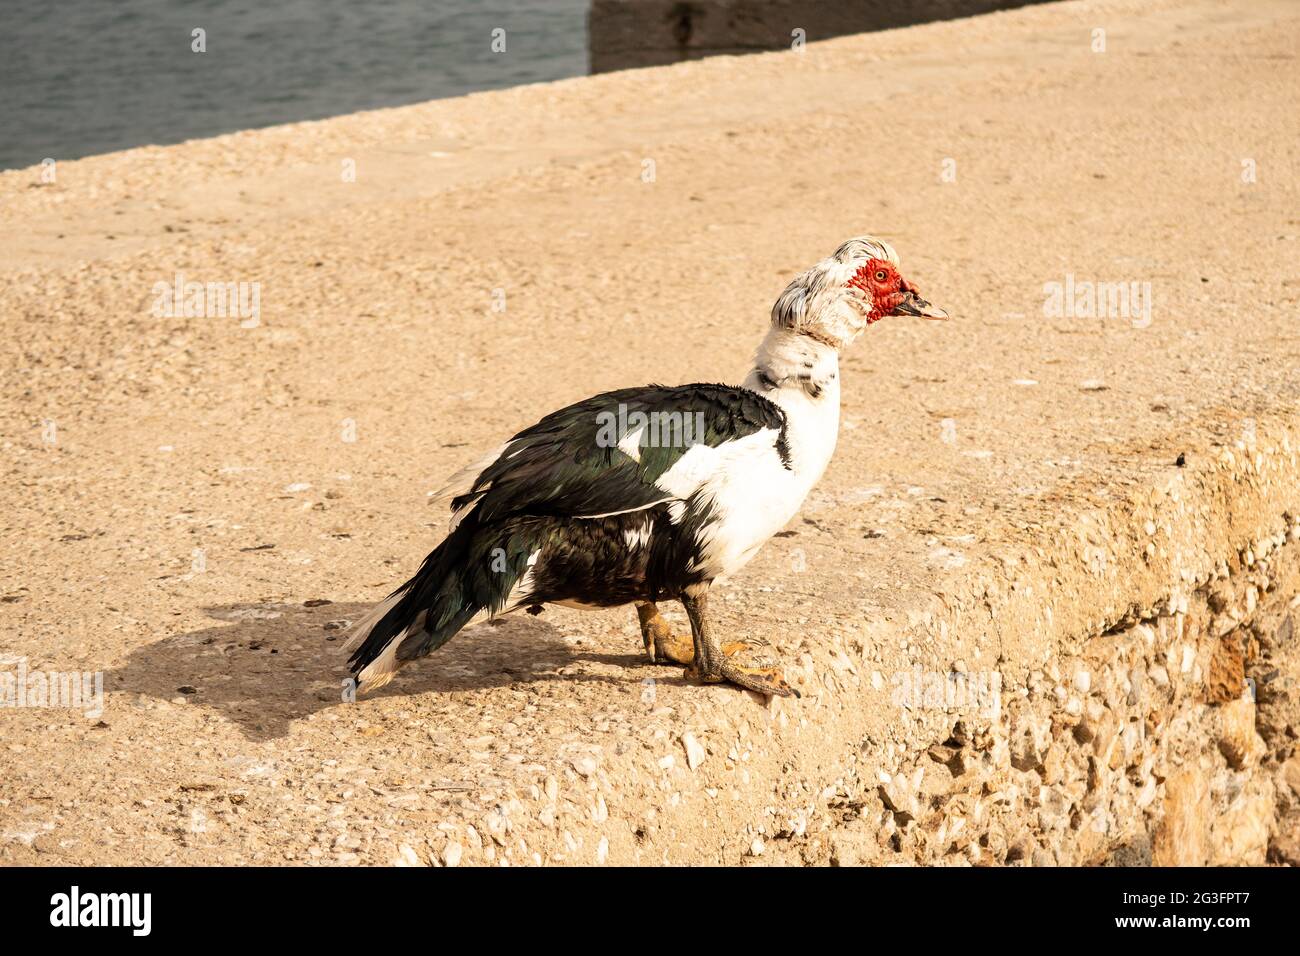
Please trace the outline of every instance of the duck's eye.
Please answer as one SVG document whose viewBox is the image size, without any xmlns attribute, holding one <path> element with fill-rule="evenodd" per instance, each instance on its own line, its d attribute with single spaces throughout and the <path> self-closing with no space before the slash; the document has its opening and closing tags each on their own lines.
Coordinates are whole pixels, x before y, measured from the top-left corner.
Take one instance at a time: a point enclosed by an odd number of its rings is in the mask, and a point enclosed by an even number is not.
<svg viewBox="0 0 1300 956">
<path fill-rule="evenodd" d="M 885 270 L 877 270 L 874 275 L 875 280 L 878 282 L 883 282 L 887 279 L 887 274 Z"/>
</svg>

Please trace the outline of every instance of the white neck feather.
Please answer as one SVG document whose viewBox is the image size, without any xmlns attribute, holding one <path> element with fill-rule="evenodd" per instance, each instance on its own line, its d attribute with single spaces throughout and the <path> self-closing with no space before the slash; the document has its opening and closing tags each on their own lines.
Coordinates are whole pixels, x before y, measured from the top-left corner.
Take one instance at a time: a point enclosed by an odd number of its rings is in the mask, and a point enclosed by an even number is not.
<svg viewBox="0 0 1300 956">
<path fill-rule="evenodd" d="M 794 390 L 816 400 L 818 391 L 833 390 L 838 405 L 838 352 L 834 347 L 803 334 L 784 329 L 772 327 L 756 351 L 753 367 L 743 382 L 743 386 L 781 404 L 776 393 Z"/>
<path fill-rule="evenodd" d="M 762 395 L 781 407 L 787 414 L 787 430 L 793 467 L 807 479 L 809 488 L 821 476 L 834 450 L 838 431 L 840 388 L 837 349 L 811 337 L 785 329 L 772 327 L 757 350 L 752 368 L 743 383 L 743 387 Z"/>
</svg>

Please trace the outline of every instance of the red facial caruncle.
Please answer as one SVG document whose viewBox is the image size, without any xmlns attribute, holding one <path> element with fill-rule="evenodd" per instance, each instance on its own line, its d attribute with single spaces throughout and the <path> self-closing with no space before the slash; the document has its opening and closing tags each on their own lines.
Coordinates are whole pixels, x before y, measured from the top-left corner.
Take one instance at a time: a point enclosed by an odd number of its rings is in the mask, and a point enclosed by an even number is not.
<svg viewBox="0 0 1300 956">
<path fill-rule="evenodd" d="M 897 315 L 911 315 L 934 319 L 947 319 L 947 313 L 931 305 L 920 297 L 918 289 L 901 275 L 891 261 L 873 258 L 867 261 L 848 281 L 847 286 L 859 290 L 869 296 L 872 306 L 866 320 L 869 325 L 886 316 Z"/>
</svg>

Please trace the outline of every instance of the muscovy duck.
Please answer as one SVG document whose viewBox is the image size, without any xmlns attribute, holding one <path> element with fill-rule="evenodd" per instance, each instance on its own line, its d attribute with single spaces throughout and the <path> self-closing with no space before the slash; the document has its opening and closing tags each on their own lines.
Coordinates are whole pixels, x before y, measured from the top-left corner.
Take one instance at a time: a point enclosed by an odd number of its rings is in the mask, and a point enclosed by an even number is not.
<svg viewBox="0 0 1300 956">
<path fill-rule="evenodd" d="M 722 643 L 711 626 L 706 603 L 711 583 L 740 569 L 791 519 L 822 475 L 836 445 L 839 414 L 838 354 L 872 323 L 888 315 L 947 319 L 900 275 L 897 253 L 883 240 L 859 236 L 793 280 L 772 306 L 771 326 L 742 385 L 701 384 L 631 388 L 607 392 L 555 411 L 452 479 L 435 500 L 451 500 L 451 530 L 412 577 L 352 628 L 350 666 L 364 692 L 386 684 L 400 666 L 434 651 L 470 623 L 522 608 L 538 614 L 545 603 L 588 608 L 635 604 L 649 660 L 688 666 L 688 676 L 705 683 L 728 682 L 769 696 L 795 693 L 759 639 Z M 680 600 L 690 621 L 690 637 L 674 635 L 654 603 L 666 599 Z"/>
</svg>

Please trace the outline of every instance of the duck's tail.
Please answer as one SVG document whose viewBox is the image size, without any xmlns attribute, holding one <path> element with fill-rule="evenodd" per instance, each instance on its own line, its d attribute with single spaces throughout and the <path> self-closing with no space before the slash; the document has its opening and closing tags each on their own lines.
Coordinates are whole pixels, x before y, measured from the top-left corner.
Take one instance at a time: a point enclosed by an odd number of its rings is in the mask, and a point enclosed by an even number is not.
<svg viewBox="0 0 1300 956">
<path fill-rule="evenodd" d="M 527 537 L 506 530 L 498 534 L 482 527 L 471 517 L 461 523 L 425 559 L 419 571 L 355 625 L 344 649 L 353 651 L 348 663 L 363 692 L 377 689 L 389 682 L 401 665 L 436 650 L 477 617 L 513 609 L 514 598 L 528 588 L 525 579 L 537 552 Z"/>
</svg>

